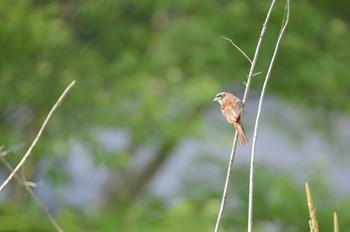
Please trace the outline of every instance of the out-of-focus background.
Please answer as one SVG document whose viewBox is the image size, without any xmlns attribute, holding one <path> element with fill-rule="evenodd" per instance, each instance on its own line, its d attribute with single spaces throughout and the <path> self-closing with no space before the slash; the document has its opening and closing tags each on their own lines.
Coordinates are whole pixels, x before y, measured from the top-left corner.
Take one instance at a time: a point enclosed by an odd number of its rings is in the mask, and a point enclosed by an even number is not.
<svg viewBox="0 0 350 232">
<path fill-rule="evenodd" d="M 215 224 L 224 184 L 234 130 L 222 116 L 217 103 L 212 103 L 214 96 L 224 89 L 242 97 L 250 64 L 244 56 L 220 36 L 229 37 L 252 58 L 264 19 L 271 2 L 266 0 L 177 0 L 134 1 L 88 0 L 0 0 L 0 144 L 9 153 L 6 157 L 14 167 L 29 147 L 48 112 L 64 89 L 73 79 L 77 82 L 49 123 L 44 133 L 24 167 L 27 180 L 36 182 L 38 186 L 34 190 L 51 211 L 65 231 L 212 231 Z M 350 159 L 349 154 L 350 122 L 349 115 L 350 80 L 349 76 L 350 52 L 350 0 L 322 0 L 317 2 L 297 0 L 291 2 L 290 22 L 283 38 L 270 80 L 258 135 L 254 200 L 254 231 L 305 231 L 309 229 L 304 183 L 309 181 L 317 213 L 320 229 L 331 232 L 333 210 L 338 213 L 341 231 L 350 231 Z M 0 231 L 53 231 L 53 226 L 20 184 L 13 180 L 0 194 Z M 222 231 L 245 231 L 247 223 L 249 165 L 251 144 L 238 148 L 222 227 Z M 254 77 L 243 121 L 248 136 L 251 141 L 259 94 L 279 31 L 284 9 L 284 1 L 277 1 L 265 35 L 256 71 L 262 73 Z M 0 176 L 1 184 L 10 173 L 1 162 Z"/>
</svg>

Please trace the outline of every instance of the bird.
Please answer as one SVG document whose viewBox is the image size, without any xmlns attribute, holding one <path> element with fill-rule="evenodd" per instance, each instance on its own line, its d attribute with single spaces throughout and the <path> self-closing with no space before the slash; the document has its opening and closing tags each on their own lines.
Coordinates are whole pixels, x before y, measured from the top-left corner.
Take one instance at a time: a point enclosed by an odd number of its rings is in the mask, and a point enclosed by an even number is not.
<svg viewBox="0 0 350 232">
<path fill-rule="evenodd" d="M 243 127 L 241 122 L 242 112 L 243 111 L 242 107 L 242 103 L 240 99 L 231 93 L 227 92 L 219 92 L 215 97 L 213 101 L 213 102 L 217 101 L 221 106 L 221 109 L 222 113 L 225 117 L 229 123 L 233 124 L 238 133 L 239 138 L 242 145 L 249 143 L 248 139 L 246 135 Z"/>
</svg>

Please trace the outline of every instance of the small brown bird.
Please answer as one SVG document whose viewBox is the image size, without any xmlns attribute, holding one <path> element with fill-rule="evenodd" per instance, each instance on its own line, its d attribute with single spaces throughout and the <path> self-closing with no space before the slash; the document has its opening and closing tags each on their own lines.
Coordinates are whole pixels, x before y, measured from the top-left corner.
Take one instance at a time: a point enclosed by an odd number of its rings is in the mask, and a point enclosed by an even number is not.
<svg viewBox="0 0 350 232">
<path fill-rule="evenodd" d="M 238 133 L 239 138 L 242 145 L 249 143 L 243 127 L 241 123 L 242 109 L 242 105 L 241 100 L 232 94 L 227 92 L 221 92 L 216 95 L 216 96 L 213 101 L 218 101 L 221 106 L 221 110 L 223 114 L 226 118 L 229 123 L 233 124 Z"/>
</svg>

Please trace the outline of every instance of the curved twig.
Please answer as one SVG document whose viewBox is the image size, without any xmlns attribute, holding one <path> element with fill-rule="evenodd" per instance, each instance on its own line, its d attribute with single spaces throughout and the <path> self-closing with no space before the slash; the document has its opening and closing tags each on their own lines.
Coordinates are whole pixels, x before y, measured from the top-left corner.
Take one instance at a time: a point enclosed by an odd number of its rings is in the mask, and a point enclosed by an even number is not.
<svg viewBox="0 0 350 232">
<path fill-rule="evenodd" d="M 251 60 L 242 49 L 238 48 L 240 47 L 238 46 L 230 39 L 224 36 L 222 36 L 223 39 L 228 41 L 242 53 L 248 60 L 252 65 L 252 61 Z"/>
<path fill-rule="evenodd" d="M 276 44 L 274 52 L 272 56 L 268 70 L 265 79 L 260 96 L 258 109 L 256 119 L 253 138 L 251 154 L 250 174 L 249 187 L 249 196 L 248 219 L 248 232 L 252 232 L 252 228 L 253 202 L 253 190 L 254 184 L 253 180 L 254 176 L 254 160 L 256 147 L 256 143 L 257 133 L 260 117 L 263 102 L 264 96 L 271 72 L 274 62 L 279 46 L 282 37 L 289 20 L 289 0 L 286 0 L 285 15 L 284 15 L 282 24 L 281 28 Z"/>
<path fill-rule="evenodd" d="M 22 165 L 23 165 L 38 141 L 40 137 L 50 118 L 55 111 L 60 105 L 66 95 L 73 86 L 75 83 L 75 81 L 73 81 L 65 90 L 50 111 L 47 116 L 38 133 L 33 142 L 21 160 L 15 168 L 11 173 L 7 179 L 1 184 L 0 189 L 0 193 L 3 189 L 9 182 L 18 171 Z"/>
</svg>

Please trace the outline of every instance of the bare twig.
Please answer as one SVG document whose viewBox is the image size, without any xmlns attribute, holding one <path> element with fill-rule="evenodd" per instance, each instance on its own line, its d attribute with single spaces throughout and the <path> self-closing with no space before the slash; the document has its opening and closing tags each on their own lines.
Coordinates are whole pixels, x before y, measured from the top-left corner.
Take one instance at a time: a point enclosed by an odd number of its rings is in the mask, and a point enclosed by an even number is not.
<svg viewBox="0 0 350 232">
<path fill-rule="evenodd" d="M 260 72 L 253 74 L 253 76 L 256 76 L 261 74 L 263 72 Z"/>
<path fill-rule="evenodd" d="M 231 171 L 233 164 L 235 153 L 236 148 L 237 144 L 237 130 L 236 133 L 235 133 L 232 145 L 231 156 L 229 162 L 228 168 L 227 170 L 227 174 L 224 187 L 222 199 L 216 224 L 215 229 L 214 231 L 217 232 L 219 231 L 224 209 L 226 202 L 227 193 L 229 184 L 230 177 L 231 175 Z"/>
<path fill-rule="evenodd" d="M 275 3 L 275 0 L 272 0 L 270 7 L 265 19 L 260 35 L 255 52 L 253 60 L 251 66 L 248 76 L 247 80 L 247 86 L 244 95 L 242 102 L 245 103 L 250 89 L 250 85 L 254 72 L 257 60 L 259 55 L 260 49 L 262 42 L 267 26 L 271 13 Z"/>
<path fill-rule="evenodd" d="M 316 210 L 313 205 L 312 198 L 309 186 L 307 182 L 305 183 L 306 193 L 307 199 L 309 212 L 310 218 L 310 219 L 309 223 L 311 232 L 318 232 L 318 224 L 316 216 Z"/>
<path fill-rule="evenodd" d="M 252 232 L 253 210 L 253 194 L 254 180 L 253 182 L 254 176 L 254 160 L 255 156 L 256 144 L 257 134 L 262 106 L 265 93 L 269 79 L 272 69 L 276 55 L 277 54 L 280 42 L 286 27 L 288 23 L 289 17 L 289 0 L 286 0 L 285 14 L 284 15 L 281 28 L 276 44 L 274 52 L 272 56 L 268 70 L 265 79 L 262 89 L 260 97 L 259 102 L 254 131 L 252 146 L 251 155 L 250 173 L 249 188 L 249 196 L 248 219 L 248 232 Z"/>
<path fill-rule="evenodd" d="M 0 156 L 1 161 L 3 162 L 8 170 L 12 172 L 13 170 L 12 166 L 10 164 L 6 159 L 4 156 Z M 23 184 L 17 175 L 17 174 L 14 176 L 17 181 L 23 185 Z"/>
<path fill-rule="evenodd" d="M 31 188 L 27 181 L 26 182 L 25 178 L 22 171 L 22 178 L 18 176 L 17 172 L 14 176 L 17 182 L 24 186 L 26 190 L 31 196 L 34 200 L 44 212 L 56 230 L 56 231 L 61 232 L 63 232 L 63 230 L 59 225 L 53 216 L 48 209 L 40 199 Z M 13 168 L 9 162 L 8 162 L 4 156 L 0 156 L 1 161 L 5 164 L 6 168 L 11 172 L 13 172 Z M 1 149 L 0 151 L 1 153 Z"/>
<path fill-rule="evenodd" d="M 249 92 L 252 78 L 254 74 L 254 71 L 259 54 L 263 38 L 264 35 L 266 30 L 266 26 L 269 20 L 275 1 L 276 0 L 273 0 L 271 4 L 270 8 L 266 16 L 266 17 L 256 48 L 255 52 L 254 57 L 251 63 L 251 67 L 248 75 L 247 80 L 244 96 L 242 102 L 245 103 Z M 236 147 L 237 139 L 237 130 L 236 132 L 233 141 L 229 164 L 228 166 L 224 189 L 221 203 L 215 228 L 215 232 L 219 231 L 222 218 L 226 202 L 227 192 L 231 174 L 231 172 L 235 156 Z"/>
<path fill-rule="evenodd" d="M 334 222 L 334 232 L 339 232 L 339 227 L 337 214 L 338 213 L 334 212 L 334 218 L 333 216 Z"/>
<path fill-rule="evenodd" d="M 38 133 L 33 142 L 21 160 L 15 168 L 11 173 L 8 178 L 4 181 L 0 187 L 0 193 L 3 189 L 9 182 L 20 168 L 25 162 L 31 153 L 32 150 L 38 141 L 40 137 L 50 118 L 55 111 L 60 105 L 66 95 L 73 86 L 75 83 L 75 81 L 73 81 L 65 90 L 60 97 L 56 103 L 52 108 L 48 114 Z"/>
<path fill-rule="evenodd" d="M 240 47 L 238 46 L 230 39 L 224 36 L 221 37 L 225 40 L 227 40 L 235 47 L 246 57 L 251 64 L 252 64 L 252 61 L 251 60 L 242 49 L 238 48 Z"/>
</svg>

